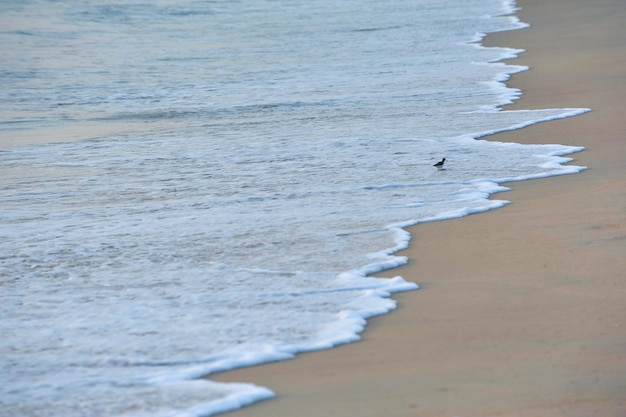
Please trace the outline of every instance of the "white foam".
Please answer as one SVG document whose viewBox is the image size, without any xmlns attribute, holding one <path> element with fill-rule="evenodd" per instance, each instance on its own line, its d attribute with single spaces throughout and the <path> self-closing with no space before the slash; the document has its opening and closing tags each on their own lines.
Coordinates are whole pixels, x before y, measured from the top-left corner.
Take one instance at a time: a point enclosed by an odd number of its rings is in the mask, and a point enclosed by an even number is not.
<svg viewBox="0 0 626 417">
<path fill-rule="evenodd" d="M 229 393 L 225 397 L 207 403 L 194 406 L 184 410 L 176 410 L 149 412 L 142 411 L 120 414 L 119 417 L 206 417 L 238 409 L 250 404 L 256 402 L 274 397 L 276 395 L 270 390 L 250 384 L 232 383 L 228 384 L 196 379 L 192 381 L 174 382 L 163 384 L 163 388 L 167 388 L 171 391 L 177 391 L 184 395 L 184 393 L 189 391 L 204 390 L 208 392 L 215 391 L 225 391 Z"/>
</svg>

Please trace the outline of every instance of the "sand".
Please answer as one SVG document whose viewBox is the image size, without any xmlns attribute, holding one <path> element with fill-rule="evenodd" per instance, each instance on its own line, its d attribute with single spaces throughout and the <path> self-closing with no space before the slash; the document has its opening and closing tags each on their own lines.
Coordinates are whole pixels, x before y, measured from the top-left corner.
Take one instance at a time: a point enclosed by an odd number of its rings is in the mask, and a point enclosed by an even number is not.
<svg viewBox="0 0 626 417">
<path fill-rule="evenodd" d="M 514 63 L 530 66 L 532 70 L 513 76 L 508 85 L 524 90 L 524 98 L 508 108 L 543 108 L 590 107 L 594 111 L 577 117 L 535 125 L 521 130 L 492 136 L 490 140 L 586 146 L 586 151 L 573 155 L 575 164 L 590 167 L 582 174 L 508 184 L 513 190 L 493 197 L 512 201 L 504 208 L 451 221 L 421 224 L 410 230 L 414 238 L 408 251 L 409 265 L 389 272 L 388 277 L 399 274 L 420 284 L 421 290 L 395 295 L 400 307 L 390 314 L 370 320 L 360 342 L 325 351 L 300 355 L 295 359 L 211 376 L 212 380 L 250 382 L 275 390 L 277 397 L 231 413 L 232 417 L 327 416 L 361 417 L 430 416 L 522 416 L 543 417 L 573 416 L 626 417 L 626 29 L 626 7 L 623 0 L 519 0 L 521 19 L 533 26 L 529 29 L 489 35 L 484 44 L 527 49 Z"/>
</svg>

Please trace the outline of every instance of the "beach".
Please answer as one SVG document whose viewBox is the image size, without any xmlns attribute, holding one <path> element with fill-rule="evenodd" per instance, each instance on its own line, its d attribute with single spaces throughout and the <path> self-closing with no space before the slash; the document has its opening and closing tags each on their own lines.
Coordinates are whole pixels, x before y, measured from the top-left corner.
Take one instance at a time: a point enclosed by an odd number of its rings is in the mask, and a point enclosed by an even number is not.
<svg viewBox="0 0 626 417">
<path fill-rule="evenodd" d="M 518 0 L 520 19 L 532 26 L 528 29 L 491 34 L 482 42 L 487 46 L 503 46 L 527 50 L 511 63 L 529 66 L 531 70 L 514 75 L 506 85 L 523 90 L 523 97 L 505 109 L 589 107 L 593 111 L 577 117 L 537 124 L 523 129 L 494 135 L 484 140 L 526 143 L 554 143 L 585 147 L 586 151 L 572 155 L 575 164 L 589 167 L 581 174 L 505 184 L 511 191 L 492 196 L 512 203 L 498 210 L 447 221 L 420 224 L 410 229 L 412 240 L 410 248 L 400 255 L 407 255 L 410 263 L 380 276 L 400 275 L 419 284 L 421 290 L 393 295 L 399 308 L 390 314 L 369 320 L 361 341 L 329 350 L 299 355 L 296 359 L 209 376 L 211 380 L 254 383 L 274 390 L 276 398 L 230 413 L 234 416 L 342 416 L 346 417 L 443 416 L 584 416 L 617 417 L 626 415 L 626 176 L 626 124 L 624 120 L 626 89 L 626 33 L 623 29 L 626 9 L 621 1 Z"/>
</svg>

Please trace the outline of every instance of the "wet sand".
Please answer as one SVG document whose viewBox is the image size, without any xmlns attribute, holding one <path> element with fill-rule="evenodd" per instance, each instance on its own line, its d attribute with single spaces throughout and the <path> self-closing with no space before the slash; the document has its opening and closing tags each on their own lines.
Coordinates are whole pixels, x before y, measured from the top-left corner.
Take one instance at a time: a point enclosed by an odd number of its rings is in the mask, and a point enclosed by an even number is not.
<svg viewBox="0 0 626 417">
<path fill-rule="evenodd" d="M 228 414 L 239 417 L 315 416 L 374 417 L 486 416 L 547 417 L 569 416 L 626 417 L 626 29 L 626 7 L 622 0 L 550 0 L 518 0 L 518 16 L 532 28 L 489 35 L 484 44 L 526 49 L 513 63 L 532 67 L 530 71 L 514 75 L 508 85 L 524 90 L 523 98 L 507 109 L 591 107 L 592 112 L 577 117 L 544 123 L 485 139 L 526 143 L 556 143 L 587 147 L 585 152 L 572 155 L 575 164 L 590 167 L 581 174 L 507 184 L 513 190 L 493 196 L 512 203 L 501 209 L 456 220 L 422 224 L 412 228 L 413 242 L 406 252 L 410 264 L 388 272 L 388 276 L 401 275 L 420 284 L 421 290 L 394 295 L 400 305 L 396 312 L 370 320 L 360 342 L 321 352 L 304 354 L 291 361 L 248 368 L 212 376 L 213 380 L 251 382 L 273 389 L 278 397 Z"/>
</svg>

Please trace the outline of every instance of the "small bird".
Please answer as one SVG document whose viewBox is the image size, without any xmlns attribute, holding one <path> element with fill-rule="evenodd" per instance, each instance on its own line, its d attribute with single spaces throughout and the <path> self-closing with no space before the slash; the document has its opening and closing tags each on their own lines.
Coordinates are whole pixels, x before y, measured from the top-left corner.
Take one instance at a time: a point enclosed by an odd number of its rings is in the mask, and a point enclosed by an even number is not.
<svg viewBox="0 0 626 417">
<path fill-rule="evenodd" d="M 442 160 L 433 165 L 435 167 L 439 170 L 442 170 L 446 159 L 445 156 Z"/>
</svg>

